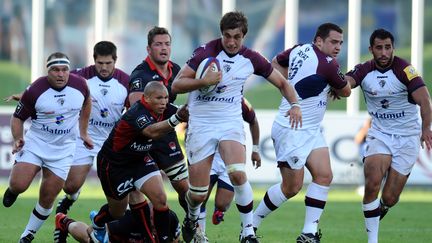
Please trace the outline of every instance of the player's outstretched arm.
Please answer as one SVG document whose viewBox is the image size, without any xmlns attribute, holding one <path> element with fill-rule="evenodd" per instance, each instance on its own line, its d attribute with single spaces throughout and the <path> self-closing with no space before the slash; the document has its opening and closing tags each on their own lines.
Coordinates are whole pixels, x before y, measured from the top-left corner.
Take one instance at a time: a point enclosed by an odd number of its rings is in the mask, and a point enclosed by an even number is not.
<svg viewBox="0 0 432 243">
<path fill-rule="evenodd" d="M 168 119 L 150 125 L 146 127 L 142 130 L 142 134 L 147 137 L 152 139 L 156 139 L 161 137 L 167 133 L 173 130 L 176 126 L 182 122 L 187 122 L 189 113 L 188 114 L 188 109 L 187 105 L 183 105 L 177 110 L 176 114 L 173 115 Z"/>
<path fill-rule="evenodd" d="M 19 93 L 17 94 L 13 94 L 9 96 L 4 98 L 3 100 L 6 102 L 9 102 L 13 100 L 15 101 L 19 101 L 21 98 L 23 93 Z"/>
</svg>

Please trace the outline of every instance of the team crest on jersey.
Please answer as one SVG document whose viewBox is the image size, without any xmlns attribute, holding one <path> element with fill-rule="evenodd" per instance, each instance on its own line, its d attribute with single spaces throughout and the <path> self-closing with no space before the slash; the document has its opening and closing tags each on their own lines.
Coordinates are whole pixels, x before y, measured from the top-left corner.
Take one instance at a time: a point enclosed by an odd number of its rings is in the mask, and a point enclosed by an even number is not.
<svg viewBox="0 0 432 243">
<path fill-rule="evenodd" d="M 380 79 L 379 84 L 382 88 L 385 86 L 386 82 L 385 80 L 381 80 Z"/>
<path fill-rule="evenodd" d="M 141 115 L 143 116 L 138 117 L 136 121 L 137 124 L 139 128 L 142 128 L 149 123 L 150 123 L 150 119 L 145 115 Z"/>
<path fill-rule="evenodd" d="M 61 105 L 62 107 L 65 101 L 63 98 L 61 98 L 57 100 L 57 103 Z"/>
<path fill-rule="evenodd" d="M 387 109 L 389 106 L 389 101 L 387 99 L 383 99 L 385 100 L 380 101 L 381 105 L 382 108 Z"/>
<path fill-rule="evenodd" d="M 404 69 L 403 70 L 407 76 L 408 80 L 409 81 L 410 81 L 415 78 L 419 76 L 417 72 L 413 66 L 411 65 L 408 66 Z"/>
<path fill-rule="evenodd" d="M 226 73 L 230 71 L 231 70 L 231 66 L 229 64 L 225 64 L 224 63 L 223 68 L 225 72 Z"/>
<path fill-rule="evenodd" d="M 58 125 L 62 124 L 63 123 L 65 119 L 63 115 L 58 116 L 56 118 L 56 122 L 54 122 Z"/>
<path fill-rule="evenodd" d="M 100 90 L 100 91 L 103 96 L 107 95 L 108 91 L 108 90 L 104 88 Z"/>
<path fill-rule="evenodd" d="M 175 149 L 177 148 L 175 143 L 174 142 L 170 142 L 169 145 L 170 149 L 173 151 L 177 150 Z"/>
<path fill-rule="evenodd" d="M 216 90 L 216 93 L 220 94 L 221 93 L 225 92 L 227 88 L 227 86 L 225 85 L 221 85 L 223 86 L 218 86 Z"/>
<path fill-rule="evenodd" d="M 106 118 L 109 114 L 109 112 L 107 108 L 104 108 L 100 110 L 100 115 L 104 118 Z"/>
<path fill-rule="evenodd" d="M 130 87 L 132 91 L 136 90 L 140 90 L 142 89 L 141 82 L 142 84 L 141 79 L 142 78 L 138 78 L 133 81 L 132 82 L 130 86 Z"/>
</svg>

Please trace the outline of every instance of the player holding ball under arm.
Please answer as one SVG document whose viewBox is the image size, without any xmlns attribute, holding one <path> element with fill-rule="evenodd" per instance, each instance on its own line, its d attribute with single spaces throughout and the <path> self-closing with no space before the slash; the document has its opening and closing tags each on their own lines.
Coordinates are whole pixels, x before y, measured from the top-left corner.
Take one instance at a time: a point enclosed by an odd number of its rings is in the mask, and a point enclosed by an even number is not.
<svg viewBox="0 0 432 243">
<path fill-rule="evenodd" d="M 218 150 L 225 164 L 235 192 L 235 202 L 239 211 L 242 224 L 241 242 L 258 242 L 252 227 L 253 193 L 245 172 L 245 136 L 241 111 L 241 102 L 243 87 L 246 80 L 252 74 L 260 75 L 265 78 L 280 90 L 282 94 L 293 107 L 286 114 L 293 128 L 300 127 L 302 114 L 297 102 L 296 91 L 277 70 L 273 69 L 269 61 L 260 54 L 244 46 L 243 42 L 248 29 L 247 19 L 242 12 L 229 12 L 222 17 L 220 24 L 221 38 L 211 41 L 196 49 L 186 65 L 181 69 L 172 86 L 172 92 L 177 93 L 190 93 L 188 101 L 190 116 L 186 142 L 190 186 L 186 198 L 188 205 L 188 213 L 185 218 L 182 227 L 182 234 L 185 241 L 190 242 L 195 234 L 201 203 L 206 199 L 209 183 L 209 175 L 214 154 Z M 196 70 L 200 63 L 207 57 L 216 57 L 219 61 L 223 70 L 218 72 L 208 71 L 202 79 L 195 79 Z M 204 94 L 197 89 L 218 83 L 217 88 L 212 92 Z"/>
</svg>

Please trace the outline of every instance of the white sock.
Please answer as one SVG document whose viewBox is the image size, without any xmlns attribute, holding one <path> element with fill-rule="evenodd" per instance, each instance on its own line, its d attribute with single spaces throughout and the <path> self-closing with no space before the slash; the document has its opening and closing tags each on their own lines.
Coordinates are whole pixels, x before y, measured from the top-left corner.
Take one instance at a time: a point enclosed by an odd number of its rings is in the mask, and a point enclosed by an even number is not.
<svg viewBox="0 0 432 243">
<path fill-rule="evenodd" d="M 247 180 L 244 184 L 240 185 L 234 185 L 235 199 L 236 204 L 239 211 L 240 216 L 243 227 L 242 234 L 243 236 L 254 235 L 252 223 L 253 219 L 253 192 L 250 184 Z"/>
<path fill-rule="evenodd" d="M 201 231 L 205 233 L 206 223 L 206 208 L 201 208 L 201 210 L 198 220 L 199 228 L 200 226 Z"/>
<path fill-rule="evenodd" d="M 310 233 L 314 234 L 317 232 L 319 221 L 325 206 L 328 196 L 329 187 L 320 185 L 312 182 L 308 187 L 306 194 L 305 204 L 306 204 L 305 220 L 304 225 L 302 232 L 305 233 Z"/>
<path fill-rule="evenodd" d="M 367 232 L 368 238 L 368 243 L 377 243 L 378 241 L 379 222 L 380 214 L 379 203 L 379 199 L 377 199 L 367 204 L 363 204 L 363 208 L 365 219 L 365 224 Z"/>
<path fill-rule="evenodd" d="M 30 233 L 34 235 L 40 228 L 45 221 L 49 216 L 52 211 L 52 208 L 46 209 L 42 207 L 39 203 L 37 203 L 31 214 L 27 225 L 25 229 L 20 238 L 22 238 L 26 236 Z"/>
<path fill-rule="evenodd" d="M 287 200 L 281 189 L 281 182 L 270 187 L 267 191 L 264 197 L 256 209 L 253 215 L 253 226 L 257 228 L 259 227 L 262 221 L 266 216 L 279 207 Z"/>
</svg>

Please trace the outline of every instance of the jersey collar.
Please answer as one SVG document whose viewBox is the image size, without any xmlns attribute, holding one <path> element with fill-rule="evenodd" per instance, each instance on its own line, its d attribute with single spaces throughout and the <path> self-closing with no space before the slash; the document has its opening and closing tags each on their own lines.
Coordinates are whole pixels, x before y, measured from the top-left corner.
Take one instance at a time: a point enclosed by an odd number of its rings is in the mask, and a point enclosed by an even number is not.
<svg viewBox="0 0 432 243">
<path fill-rule="evenodd" d="M 164 75 L 158 70 L 156 66 L 149 57 L 148 55 L 145 60 L 145 62 L 147 62 L 151 70 L 156 72 L 162 79 L 163 82 L 165 86 L 168 86 L 168 82 L 172 77 L 172 68 L 173 66 L 171 61 L 168 61 L 168 69 L 169 73 L 168 77 L 164 77 Z"/>
</svg>

